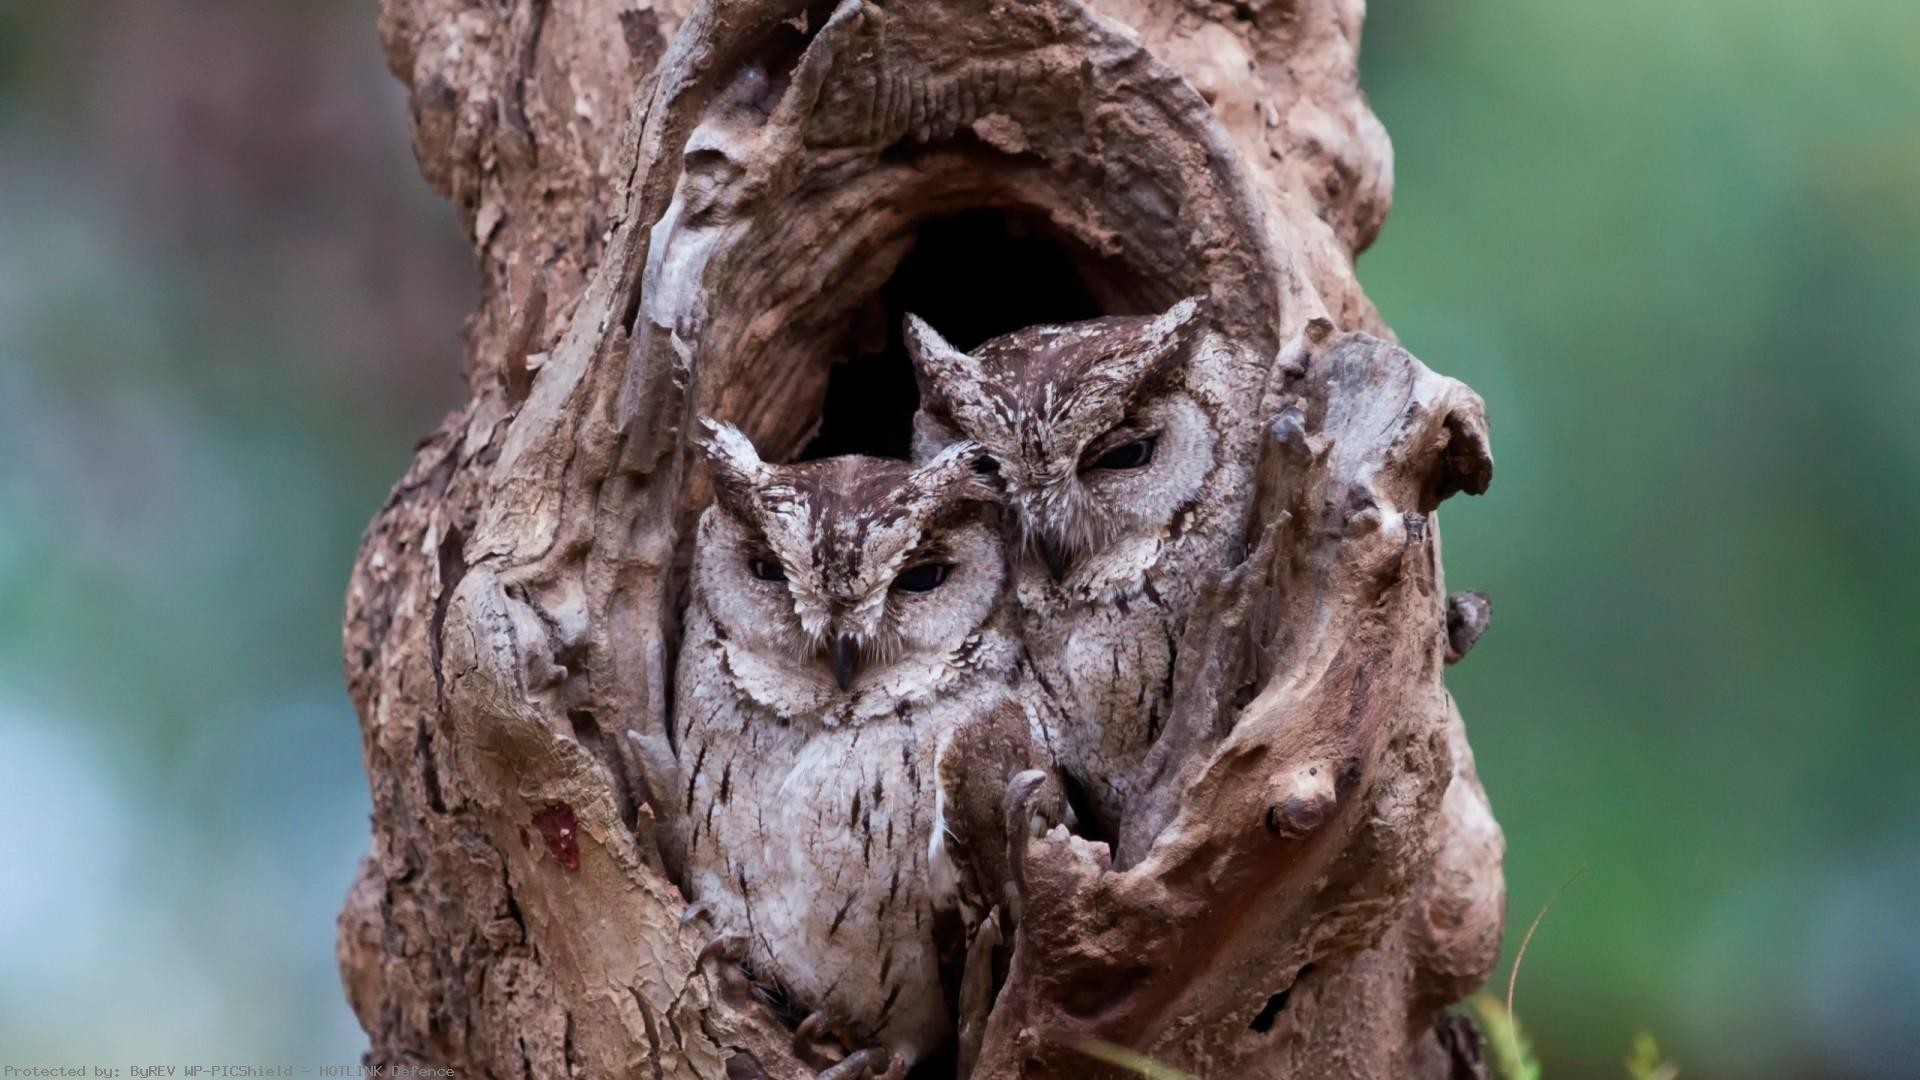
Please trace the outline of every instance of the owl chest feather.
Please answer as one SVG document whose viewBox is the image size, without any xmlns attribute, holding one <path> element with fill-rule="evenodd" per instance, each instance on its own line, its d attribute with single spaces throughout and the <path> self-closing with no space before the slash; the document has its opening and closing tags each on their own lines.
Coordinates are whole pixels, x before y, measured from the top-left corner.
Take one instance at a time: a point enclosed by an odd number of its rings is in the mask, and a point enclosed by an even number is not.
<svg viewBox="0 0 1920 1080">
<path fill-rule="evenodd" d="M 1024 565 L 1017 581 L 1025 638 L 1037 675 L 1052 697 L 1054 718 L 1048 736 L 1060 763 L 1078 780 L 1104 826 L 1113 829 L 1128 806 L 1134 772 L 1166 724 L 1179 641 L 1187 615 L 1207 573 L 1220 562 L 1225 547 L 1235 542 L 1244 516 L 1240 505 L 1200 503 L 1183 514 L 1177 530 L 1122 542 L 1062 583 L 1054 584 L 1041 566 Z M 1245 468 L 1227 461 L 1210 478 L 1222 490 L 1232 490 Z"/>
<path fill-rule="evenodd" d="M 1054 708 L 1047 739 L 1059 762 L 1080 782 L 1107 828 L 1113 827 L 1125 805 L 1131 774 L 1152 744 L 1164 722 L 1174 650 L 1170 612 L 1150 601 L 1140 599 L 1105 605 L 1078 606 L 1058 616 L 1029 615 L 1026 635 L 1039 683 L 1049 691 Z"/>
<path fill-rule="evenodd" d="M 937 738 L 951 708 L 946 696 L 922 709 L 911 706 L 858 722 L 826 724 L 804 717 L 789 719 L 759 703 L 725 676 L 723 652 L 710 645 L 690 645 L 682 672 L 680 752 L 687 776 L 689 886 L 723 931 L 749 939 L 749 967 L 758 979 L 781 986 L 798 1004 L 849 1020 L 860 1035 L 914 1058 L 938 1046 L 948 1035 L 928 886 L 928 852 L 935 799 L 931 789 Z"/>
</svg>

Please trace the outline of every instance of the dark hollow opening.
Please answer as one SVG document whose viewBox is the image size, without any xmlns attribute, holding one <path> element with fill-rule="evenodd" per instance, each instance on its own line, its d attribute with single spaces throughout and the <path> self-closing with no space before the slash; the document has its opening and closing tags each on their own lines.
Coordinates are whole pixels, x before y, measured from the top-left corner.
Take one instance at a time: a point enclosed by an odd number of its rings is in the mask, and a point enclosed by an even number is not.
<svg viewBox="0 0 1920 1080">
<path fill-rule="evenodd" d="M 1110 851 L 1118 847 L 1118 833 L 1094 811 L 1094 804 L 1085 783 L 1074 773 L 1063 768 L 1056 774 L 1076 822 L 1074 829 L 1076 834 L 1092 842 L 1107 844 Z"/>
<path fill-rule="evenodd" d="M 1291 993 L 1298 985 L 1300 980 L 1312 972 L 1314 965 L 1309 962 L 1296 973 L 1294 981 L 1287 987 L 1271 995 L 1263 1008 L 1252 1021 L 1249 1026 L 1250 1030 L 1262 1034 L 1270 1032 L 1280 1013 L 1287 1007 Z"/>
<path fill-rule="evenodd" d="M 995 336 L 1033 324 L 1072 322 L 1111 313 L 1095 298 L 1082 271 L 1082 264 L 1036 214 L 982 208 L 927 222 L 894 275 L 857 319 L 845 350 L 830 372 L 820 431 L 800 455 L 805 460 L 853 453 L 905 459 L 910 453 L 913 414 L 918 405 L 918 392 L 903 340 L 902 321 L 909 311 L 923 318 L 956 346 L 968 350 Z"/>
</svg>

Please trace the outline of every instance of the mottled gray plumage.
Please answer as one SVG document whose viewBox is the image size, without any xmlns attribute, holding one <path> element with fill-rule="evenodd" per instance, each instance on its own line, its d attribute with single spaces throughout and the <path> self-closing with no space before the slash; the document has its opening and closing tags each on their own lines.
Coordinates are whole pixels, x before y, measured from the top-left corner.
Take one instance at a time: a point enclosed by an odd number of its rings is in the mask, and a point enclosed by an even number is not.
<svg viewBox="0 0 1920 1080">
<path fill-rule="evenodd" d="M 1044 734 L 1059 764 L 1082 785 L 1097 827 L 1111 834 L 1126 808 L 1133 772 L 1163 725 L 1177 640 L 1205 574 L 1229 562 L 1224 550 L 1241 540 L 1255 443 L 1248 426 L 1233 419 L 1259 391 L 1258 366 L 1207 328 L 1200 302 L 1187 299 L 1158 317 L 1108 317 L 1069 325 L 1031 327 L 994 339 L 967 353 L 953 347 L 923 321 L 908 315 L 906 337 L 922 386 L 922 409 L 916 420 L 915 455 L 926 460 L 962 437 L 978 442 L 995 461 L 1019 530 L 1014 580 L 1035 672 L 1056 707 Z"/>
<path fill-rule="evenodd" d="M 703 445 L 713 469 L 717 502 L 700 519 L 676 694 L 676 749 L 682 775 L 689 888 L 722 933 L 746 938 L 745 964 L 752 978 L 826 1017 L 855 1044 L 881 1048 L 908 1064 L 939 1046 L 951 1033 L 952 966 L 991 902 L 993 862 L 974 858 L 968 843 L 1004 848 L 1003 831 L 959 820 L 951 836 L 942 822 L 941 776 L 966 814 L 983 786 L 1001 788 L 1025 755 L 971 729 L 1025 736 L 1026 722 L 1009 689 L 1023 670 L 994 489 L 976 471 L 978 447 L 953 445 L 923 465 L 851 457 L 784 466 L 763 463 L 739 431 L 710 423 Z M 975 745 L 991 747 L 981 772 L 962 760 Z"/>
</svg>

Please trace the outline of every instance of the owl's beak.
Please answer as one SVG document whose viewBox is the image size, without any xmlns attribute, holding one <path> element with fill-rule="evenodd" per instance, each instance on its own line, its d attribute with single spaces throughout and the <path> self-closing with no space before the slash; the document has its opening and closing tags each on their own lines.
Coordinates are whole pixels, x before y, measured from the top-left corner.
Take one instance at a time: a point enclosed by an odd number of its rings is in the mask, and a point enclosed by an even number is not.
<svg viewBox="0 0 1920 1080">
<path fill-rule="evenodd" d="M 1053 582 L 1057 584 L 1063 580 L 1071 566 L 1071 556 L 1064 546 L 1060 545 L 1050 538 L 1043 536 L 1039 539 L 1039 547 Z"/>
<path fill-rule="evenodd" d="M 840 690 L 847 691 L 857 670 L 858 656 L 858 642 L 853 636 L 843 634 L 834 637 L 831 642 L 830 651 L 831 662 L 836 682 Z"/>
</svg>

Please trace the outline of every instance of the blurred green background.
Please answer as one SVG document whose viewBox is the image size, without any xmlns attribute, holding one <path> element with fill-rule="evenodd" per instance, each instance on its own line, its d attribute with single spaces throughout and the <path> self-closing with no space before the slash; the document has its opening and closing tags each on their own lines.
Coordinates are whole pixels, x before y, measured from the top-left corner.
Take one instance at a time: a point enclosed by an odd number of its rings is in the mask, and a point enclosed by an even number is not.
<svg viewBox="0 0 1920 1080">
<path fill-rule="evenodd" d="M 1361 276 L 1410 349 L 1488 398 L 1500 468 L 1492 494 L 1445 511 L 1449 583 L 1495 596 L 1494 628 L 1451 678 L 1508 839 L 1513 938 L 1562 881 L 1584 867 L 1532 944 L 1517 1002 L 1552 1077 L 1614 1077 L 1634 1031 L 1655 1031 L 1689 1076 L 1920 1076 L 1920 364 L 1920 5 L 1908 0 L 1567 4 L 1379 0 L 1366 31 L 1365 83 L 1397 146 L 1396 210 Z M 332 960 L 333 918 L 366 840 L 366 791 L 337 655 L 340 602 L 358 535 L 422 436 L 460 397 L 458 330 L 476 285 L 453 215 L 417 179 L 406 144 L 404 98 L 379 59 L 372 2 L 0 1 L 0 1062 L 354 1061 L 365 1043 L 343 1002 Z"/>
</svg>

